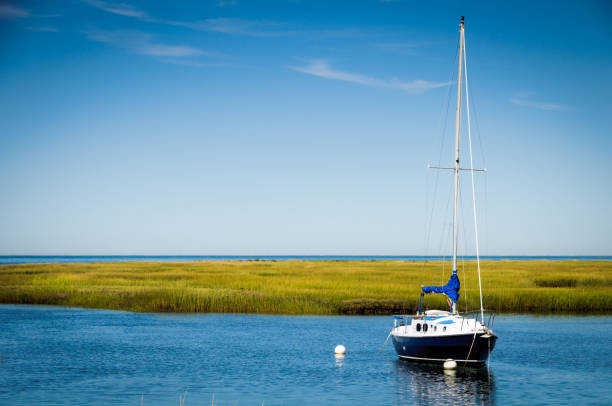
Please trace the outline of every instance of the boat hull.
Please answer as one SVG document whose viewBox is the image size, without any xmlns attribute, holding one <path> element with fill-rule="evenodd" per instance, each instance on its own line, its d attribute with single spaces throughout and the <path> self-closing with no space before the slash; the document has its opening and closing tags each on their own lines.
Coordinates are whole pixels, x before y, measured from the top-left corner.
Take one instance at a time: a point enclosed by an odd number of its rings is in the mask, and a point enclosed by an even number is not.
<svg viewBox="0 0 612 406">
<path fill-rule="evenodd" d="M 474 334 L 451 335 L 427 337 L 393 336 L 393 343 L 399 357 L 402 359 L 419 362 L 443 362 L 451 358 L 459 363 L 463 362 L 471 366 L 481 366 L 485 364 L 489 357 L 490 353 L 494 348 L 497 336 L 493 334 L 479 333 L 474 339 Z"/>
</svg>

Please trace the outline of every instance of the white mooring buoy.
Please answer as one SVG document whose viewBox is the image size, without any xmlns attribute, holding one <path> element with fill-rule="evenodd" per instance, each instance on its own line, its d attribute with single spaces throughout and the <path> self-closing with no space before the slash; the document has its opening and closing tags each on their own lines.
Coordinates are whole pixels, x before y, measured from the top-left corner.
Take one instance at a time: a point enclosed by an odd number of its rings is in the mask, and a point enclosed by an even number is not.
<svg viewBox="0 0 612 406">
<path fill-rule="evenodd" d="M 334 350 L 334 354 L 337 355 L 345 355 L 346 353 L 346 348 L 342 345 L 337 345 Z"/>
<path fill-rule="evenodd" d="M 444 369 L 456 369 L 457 365 L 456 361 L 455 361 L 451 359 L 447 359 L 444 363 L 443 365 Z"/>
</svg>

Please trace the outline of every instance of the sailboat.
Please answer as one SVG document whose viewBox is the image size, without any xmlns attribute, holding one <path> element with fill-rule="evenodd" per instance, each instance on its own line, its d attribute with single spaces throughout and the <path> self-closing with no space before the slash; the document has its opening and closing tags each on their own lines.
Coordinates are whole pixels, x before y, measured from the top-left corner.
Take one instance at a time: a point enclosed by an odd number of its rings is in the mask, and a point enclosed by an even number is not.
<svg viewBox="0 0 612 406">
<path fill-rule="evenodd" d="M 460 168 L 460 139 L 462 92 L 462 79 L 465 74 L 466 106 L 469 132 L 469 102 L 467 96 L 467 69 L 465 49 L 464 18 L 462 16 L 459 28 L 460 33 L 459 60 L 457 87 L 456 125 L 454 166 L 448 167 L 430 166 L 431 168 L 452 170 L 454 174 L 453 256 L 451 277 L 444 286 L 422 286 L 416 315 L 408 316 L 394 316 L 394 326 L 390 333 L 397 353 L 401 359 L 424 362 L 444 362 L 452 360 L 461 366 L 482 366 L 487 362 L 498 338 L 491 329 L 495 313 L 487 311 L 488 317 L 485 321 L 485 311 L 483 307 L 477 232 L 476 209 L 473 177 L 473 173 L 485 169 L 474 169 L 470 152 L 470 168 Z M 480 298 L 480 310 L 462 313 L 457 312 L 457 301 L 459 300 L 461 283 L 457 274 L 457 255 L 459 176 L 460 171 L 472 171 L 472 195 L 474 203 L 474 222 L 476 237 L 476 259 L 478 271 Z M 424 295 L 432 293 L 445 295 L 449 304 L 449 310 L 423 310 Z"/>
</svg>

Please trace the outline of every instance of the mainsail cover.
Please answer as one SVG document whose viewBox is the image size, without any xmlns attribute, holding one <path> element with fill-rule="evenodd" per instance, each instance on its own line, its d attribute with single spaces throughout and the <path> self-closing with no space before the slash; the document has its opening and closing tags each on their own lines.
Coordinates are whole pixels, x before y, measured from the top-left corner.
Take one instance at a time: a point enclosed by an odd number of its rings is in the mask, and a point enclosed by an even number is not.
<svg viewBox="0 0 612 406">
<path fill-rule="evenodd" d="M 442 286 L 423 286 L 421 290 L 425 293 L 439 293 L 447 295 L 451 299 L 453 303 L 456 303 L 460 296 L 459 292 L 460 288 L 460 281 L 457 275 L 457 270 L 453 270 L 452 274 L 449 280 L 446 285 Z"/>
</svg>

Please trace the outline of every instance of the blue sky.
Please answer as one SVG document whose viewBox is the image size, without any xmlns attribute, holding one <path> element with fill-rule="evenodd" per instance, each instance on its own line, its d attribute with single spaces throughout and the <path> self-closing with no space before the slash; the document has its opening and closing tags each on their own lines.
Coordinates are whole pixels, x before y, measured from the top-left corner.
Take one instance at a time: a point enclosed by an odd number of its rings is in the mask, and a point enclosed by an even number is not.
<svg viewBox="0 0 612 406">
<path fill-rule="evenodd" d="M 450 174 L 427 169 L 427 164 L 451 164 L 459 17 L 465 15 L 475 166 L 485 166 L 489 172 L 476 178 L 483 255 L 612 255 L 612 159 L 612 24 L 612 7 L 606 2 L 495 2 L 333 1 L 186 1 L 0 1 L 0 254 L 434 254 L 450 252 Z M 473 253 L 469 177 L 462 175 L 462 253 Z"/>
</svg>

